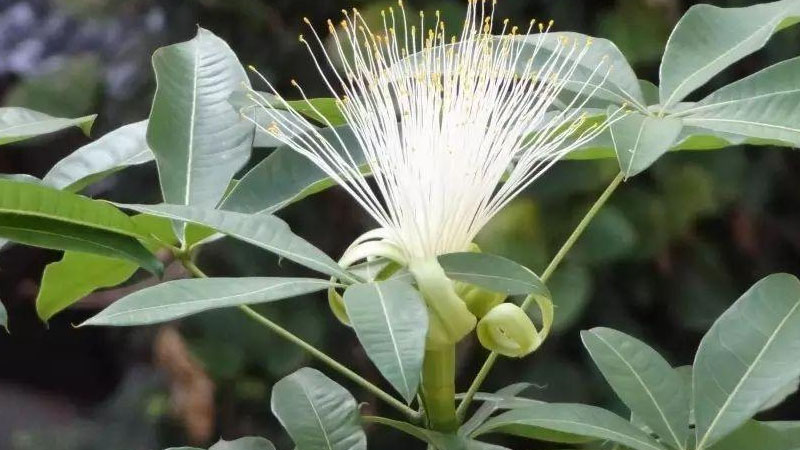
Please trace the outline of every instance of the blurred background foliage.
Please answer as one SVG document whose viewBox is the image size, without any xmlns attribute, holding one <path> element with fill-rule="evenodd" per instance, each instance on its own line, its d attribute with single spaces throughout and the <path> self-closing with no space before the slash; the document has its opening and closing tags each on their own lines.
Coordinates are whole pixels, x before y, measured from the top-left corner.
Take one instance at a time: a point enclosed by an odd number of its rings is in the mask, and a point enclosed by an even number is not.
<svg viewBox="0 0 800 450">
<path fill-rule="evenodd" d="M 689 364 L 701 336 L 719 314 L 756 280 L 776 270 L 800 274 L 800 152 L 762 147 L 672 154 L 663 158 L 646 173 L 626 182 L 602 211 L 552 281 L 557 311 L 556 334 L 532 358 L 501 361 L 484 388 L 493 390 L 518 380 L 536 384 L 530 395 L 545 400 L 588 402 L 625 412 L 588 360 L 577 331 L 594 326 L 610 326 L 644 339 L 678 365 Z M 210 312 L 169 326 L 129 329 L 75 329 L 71 326 L 120 296 L 119 289 L 95 293 L 45 326 L 36 319 L 34 301 L 43 266 L 60 258 L 53 252 L 13 246 L 0 255 L 0 293 L 10 312 L 12 335 L 0 334 L 0 448 L 14 450 L 152 449 L 185 444 L 207 445 L 218 438 L 255 434 L 267 436 L 283 448 L 292 448 L 268 410 L 268 394 L 275 381 L 309 361 L 307 356 L 233 312 Z M 317 25 L 337 16 L 342 6 L 358 6 L 367 17 L 378 17 L 385 1 L 279 0 L 1 0 L 0 5 L 0 98 L 6 106 L 25 106 L 63 117 L 99 113 L 93 136 L 147 117 L 154 87 L 149 55 L 159 46 L 191 38 L 198 23 L 227 40 L 244 64 L 253 64 L 286 93 L 294 77 L 312 94 L 326 94 L 298 38 L 306 14 Z M 561 162 L 497 217 L 478 238 L 484 251 L 502 254 L 540 271 L 616 171 L 616 161 Z M 554 19 L 557 30 L 573 30 L 614 40 L 642 78 L 656 82 L 660 55 L 673 25 L 693 0 L 500 0 L 497 14 L 526 24 L 530 17 Z M 334 189 L 287 208 L 281 214 L 296 231 L 335 257 L 371 223 L 343 192 Z M 322 295 L 261 308 L 271 317 L 375 381 L 380 376 L 357 345 L 355 337 L 329 314 Z M 225 239 L 203 248 L 199 263 L 214 275 L 296 274 L 302 271 L 259 250 Z M 0 172 L 42 174 L 58 160 L 89 140 L 72 130 L 49 138 L 3 148 L 0 154 Z M 86 190 L 87 194 L 121 201 L 160 202 L 154 165 L 127 170 Z M 800 28 L 794 27 L 778 34 L 766 49 L 737 64 L 694 95 L 697 99 L 718 86 L 800 53 Z M 410 9 L 439 9 L 449 23 L 460 23 L 464 6 L 460 0 L 408 1 Z M 486 353 L 476 342 L 467 342 L 461 359 L 462 387 L 471 379 Z M 402 448 L 408 444 L 395 433 L 370 433 L 373 448 Z M 798 395 L 764 417 L 800 418 Z M 377 407 L 375 400 L 353 388 L 368 410 Z M 712 1 L 717 6 L 746 6 L 754 1 Z M 130 283 L 148 282 L 143 276 Z"/>
</svg>

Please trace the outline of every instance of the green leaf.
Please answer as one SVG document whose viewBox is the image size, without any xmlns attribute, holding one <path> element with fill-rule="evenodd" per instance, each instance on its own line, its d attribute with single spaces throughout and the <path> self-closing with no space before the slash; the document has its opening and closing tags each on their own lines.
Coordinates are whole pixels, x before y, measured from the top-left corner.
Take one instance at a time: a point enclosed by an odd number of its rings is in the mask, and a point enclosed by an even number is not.
<svg viewBox="0 0 800 450">
<path fill-rule="evenodd" d="M 35 184 L 8 180 L 0 180 L 0 237 L 25 244 L 59 250 L 70 250 L 129 260 L 156 274 L 163 270 L 162 264 L 137 239 L 147 240 L 149 236 L 142 235 L 134 222 L 125 214 L 109 203 Z"/>
<path fill-rule="evenodd" d="M 243 437 L 238 439 L 230 441 L 220 440 L 209 448 L 209 450 L 275 450 L 274 445 L 266 439 L 261 437 Z"/>
<path fill-rule="evenodd" d="M 245 174 L 236 186 L 222 203 L 220 209 L 249 213 L 274 212 L 307 196 L 325 189 L 335 184 L 325 173 L 304 156 L 287 146 L 281 146 Z M 366 163 L 358 141 L 348 125 L 320 130 L 320 134 L 340 152 L 348 151 L 358 165 Z M 336 136 L 338 135 L 345 145 L 343 149 Z"/>
<path fill-rule="evenodd" d="M 550 292 L 538 276 L 529 269 L 509 259 L 486 253 L 463 252 L 442 255 L 437 258 L 449 279 L 475 285 L 491 291 L 511 295 L 523 295 L 532 294 L 550 297 Z"/>
<path fill-rule="evenodd" d="M 145 135 L 148 121 L 142 121 L 121 127 L 104 135 L 96 141 L 82 147 L 60 161 L 43 177 L 43 183 L 50 186 L 75 192 L 94 182 L 128 166 L 146 163 L 153 160 L 153 155 L 147 146 Z"/>
<path fill-rule="evenodd" d="M 425 342 L 428 329 L 428 312 L 424 301 L 419 292 L 407 283 L 396 280 L 352 285 L 346 290 L 344 296 L 344 303 L 350 322 L 367 354 L 386 379 L 391 383 L 409 404 L 417 394 L 425 350 Z"/>
<path fill-rule="evenodd" d="M 616 393 L 635 415 L 652 429 L 662 440 L 679 449 L 685 449 L 689 433 L 689 414 L 690 394 L 685 388 L 681 376 L 654 350 L 642 342 L 618 331 L 606 328 L 595 328 L 581 333 L 582 340 L 593 360 Z"/>
<path fill-rule="evenodd" d="M 628 178 L 645 170 L 670 149 L 681 131 L 682 121 L 677 118 L 661 118 L 643 115 L 637 112 L 633 112 L 613 123 L 610 127 L 612 140 L 621 170 Z"/>
<path fill-rule="evenodd" d="M 336 98 L 312 98 L 307 101 L 303 100 L 287 101 L 288 105 L 296 111 L 313 120 L 314 120 L 327 127 L 334 127 L 344 125 L 348 122 L 338 107 Z M 280 105 L 273 105 L 277 107 Z"/>
<path fill-rule="evenodd" d="M 645 100 L 640 89 L 639 81 L 627 60 L 614 43 L 606 39 L 591 37 L 579 33 L 569 32 L 550 32 L 546 34 L 536 34 L 518 37 L 527 43 L 532 53 L 540 42 L 541 47 L 536 56 L 537 61 L 543 62 L 551 55 L 554 50 L 563 46 L 562 40 L 566 38 L 569 46 L 576 41 L 579 51 L 583 50 L 584 43 L 591 39 L 591 44 L 576 67 L 575 71 L 569 75 L 569 81 L 565 86 L 566 90 L 578 91 L 589 79 L 585 94 L 598 87 L 594 97 L 600 99 L 607 100 L 619 105 L 626 103 L 632 103 L 638 106 L 644 107 Z M 525 67 L 529 58 L 523 53 L 519 60 L 518 67 Z M 607 71 L 608 76 L 603 83 Z"/>
<path fill-rule="evenodd" d="M 73 119 L 53 117 L 43 113 L 20 107 L 2 107 L 0 111 L 0 145 L 11 143 L 58 131 L 75 126 L 80 127 L 87 136 L 97 115 L 92 115 Z"/>
<path fill-rule="evenodd" d="M 0 326 L 2 326 L 8 333 L 8 318 L 7 311 L 1 301 L 0 304 Z"/>
<path fill-rule="evenodd" d="M 254 277 L 250 278 L 211 278 L 174 280 L 138 291 L 121 299 L 86 321 L 80 326 L 91 325 L 124 326 L 151 324 L 169 321 L 212 309 L 269 302 L 316 292 L 327 288 L 332 284 L 327 280 L 304 278 Z"/>
<path fill-rule="evenodd" d="M 757 412 L 778 391 L 800 375 L 800 360 L 796 357 L 800 352 L 800 280 L 789 274 L 773 274 L 756 283 L 717 320 L 702 340 L 694 364 L 693 384 L 698 450 L 708 447 L 740 426 Z"/>
<path fill-rule="evenodd" d="M 44 271 L 36 301 L 36 310 L 40 319 L 46 322 L 56 314 L 98 289 L 116 286 L 128 280 L 138 270 L 138 265 L 125 260 L 78 252 L 66 251 L 60 261 L 48 264 Z M 167 243 L 174 244 L 176 239 L 167 220 L 152 216 L 140 215 L 132 218 L 141 231 L 146 232 Z M 151 245 L 149 250 L 157 250 L 157 245 Z"/>
<path fill-rule="evenodd" d="M 681 112 L 684 123 L 724 133 L 731 133 L 758 139 L 785 142 L 795 146 L 800 146 L 800 106 L 800 56 L 774 65 L 716 91 L 695 105 Z"/>
<path fill-rule="evenodd" d="M 515 396 L 521 393 L 531 386 L 527 383 L 516 383 L 505 387 L 497 391 L 492 399 L 483 400 L 483 403 L 467 421 L 459 428 L 459 434 L 467 436 L 471 434 L 493 414 L 500 409 L 504 409 L 504 400 L 516 398 Z"/>
<path fill-rule="evenodd" d="M 773 421 L 769 422 L 761 422 L 764 424 L 780 432 L 782 436 L 783 436 L 791 442 L 794 443 L 800 443 L 800 421 Z"/>
<path fill-rule="evenodd" d="M 666 450 L 648 435 L 620 417 L 606 410 L 592 406 L 579 404 L 548 404 L 544 403 L 526 408 L 511 410 L 490 419 L 473 434 L 479 435 L 491 432 L 509 434 L 551 442 L 572 443 L 581 443 L 596 440 L 608 440 L 638 450 Z"/>
<path fill-rule="evenodd" d="M 369 416 L 364 418 L 370 422 L 386 426 L 405 433 L 431 445 L 434 448 L 438 450 L 509 450 L 504 447 L 475 440 L 470 439 L 462 434 L 446 434 L 418 427 L 406 422 L 399 421 L 382 417 Z"/>
<path fill-rule="evenodd" d="M 264 214 L 252 215 L 220 210 L 204 209 L 199 207 L 163 204 L 155 205 L 126 205 L 122 207 L 153 215 L 180 221 L 191 222 L 215 229 L 220 232 L 266 250 L 317 271 L 344 280 L 353 280 L 352 276 L 345 271 L 334 261 L 323 252 L 293 233 L 285 222 L 274 216 Z"/>
<path fill-rule="evenodd" d="M 349 392 L 317 370 L 309 368 L 302 368 L 276 383 L 272 390 L 271 407 L 273 413 L 294 441 L 298 450 L 366 450 L 367 446 L 366 436 L 362 428 L 356 402 Z"/>
<path fill-rule="evenodd" d="M 797 22 L 800 17 L 800 0 L 784 0 L 741 8 L 724 8 L 703 4 L 691 7 L 675 27 L 667 43 L 660 69 L 660 95 L 661 103 L 666 109 L 679 101 L 714 77 L 728 66 L 763 47 L 775 32 Z"/>
<path fill-rule="evenodd" d="M 250 122 L 244 119 L 228 101 L 232 93 L 244 85 L 249 86 L 248 78 L 235 55 L 225 42 L 207 30 L 199 28 L 196 37 L 192 40 L 158 49 L 153 56 L 153 64 L 156 76 L 157 86 L 147 129 L 147 143 L 155 155 L 165 203 L 192 205 L 213 208 L 223 196 L 232 177 L 248 161 L 251 151 L 254 128 Z"/>
<path fill-rule="evenodd" d="M 771 450 L 797 450 L 800 446 L 800 442 L 791 440 L 789 436 L 785 436 L 782 432 L 764 423 L 760 423 L 755 421 L 749 421 L 726 437 L 709 448 L 709 450 L 742 450 L 746 449 Z"/>
</svg>

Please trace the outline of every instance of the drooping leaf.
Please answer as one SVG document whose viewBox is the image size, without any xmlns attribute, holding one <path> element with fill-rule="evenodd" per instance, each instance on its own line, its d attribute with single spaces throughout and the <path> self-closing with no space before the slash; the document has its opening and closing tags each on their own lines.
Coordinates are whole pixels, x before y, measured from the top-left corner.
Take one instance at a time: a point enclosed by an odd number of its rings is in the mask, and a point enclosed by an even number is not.
<svg viewBox="0 0 800 450">
<path fill-rule="evenodd" d="M 220 440 L 209 448 L 209 450 L 275 450 L 274 445 L 266 439 L 261 437 L 244 437 L 230 441 Z"/>
<path fill-rule="evenodd" d="M 87 136 L 97 115 L 92 115 L 73 119 L 53 117 L 43 113 L 20 107 L 2 107 L 0 111 L 0 145 L 11 143 L 54 132 L 75 126 L 80 127 Z"/>
<path fill-rule="evenodd" d="M 345 291 L 344 302 L 349 320 L 367 354 L 383 375 L 410 404 L 417 393 L 425 350 L 425 342 L 428 329 L 428 313 L 424 300 L 418 291 L 409 284 L 396 280 L 352 285 Z"/>
<path fill-rule="evenodd" d="M 334 185 L 333 181 L 320 169 L 304 156 L 287 146 L 281 146 L 246 173 L 220 206 L 223 209 L 239 212 L 252 213 L 273 213 L 289 204 Z M 340 152 L 349 152 L 356 164 L 361 165 L 365 163 L 363 154 L 356 138 L 348 125 L 334 128 L 322 129 L 318 132 Z M 339 138 L 344 144 L 344 149 L 340 143 Z"/>
<path fill-rule="evenodd" d="M 160 262 L 137 239 L 147 240 L 149 236 L 143 235 L 131 218 L 110 204 L 37 184 L 0 179 L 0 237 L 25 244 L 59 250 L 70 250 L 129 260 L 154 273 L 160 273 L 163 268 Z"/>
<path fill-rule="evenodd" d="M 679 118 L 666 117 L 662 118 L 643 115 L 637 112 L 633 112 L 613 123 L 610 127 L 611 135 L 621 171 L 629 178 L 645 170 L 672 147 L 682 128 L 682 122 Z"/>
<path fill-rule="evenodd" d="M 153 160 L 153 155 L 147 146 L 145 135 L 147 127 L 147 121 L 142 121 L 121 127 L 106 134 L 97 140 L 80 148 L 54 165 L 42 180 L 44 184 L 60 189 L 72 191 L 78 191 L 87 185 L 126 167 L 145 163 Z"/>
<path fill-rule="evenodd" d="M 606 410 L 592 406 L 579 404 L 552 404 L 544 403 L 526 408 L 510 410 L 489 420 L 473 434 L 477 436 L 488 433 L 503 433 L 551 442 L 572 443 L 582 443 L 597 440 L 608 440 L 636 450 L 666 450 L 647 434 L 620 417 Z"/>
<path fill-rule="evenodd" d="M 692 107 L 682 112 L 684 123 L 723 133 L 730 133 L 757 139 L 773 141 L 780 141 L 796 146 L 800 146 L 800 72 L 800 56 L 774 65 L 752 75 L 719 89 Z M 800 18 L 800 2 L 797 9 Z"/>
<path fill-rule="evenodd" d="M 78 252 L 66 251 L 61 260 L 47 265 L 44 270 L 36 300 L 36 310 L 40 319 L 46 322 L 53 316 L 98 289 L 116 286 L 128 280 L 138 270 L 138 265 L 126 260 Z M 153 216 L 140 215 L 131 217 L 141 231 L 173 245 L 176 241 L 168 220 Z M 151 250 L 157 250 L 157 245 L 145 245 Z"/>
<path fill-rule="evenodd" d="M 665 107 L 670 107 L 704 84 L 728 66 L 763 47 L 773 33 L 797 22 L 800 18 L 800 2 L 796 0 L 785 0 L 739 8 L 722 8 L 706 4 L 695 5 L 688 10 L 675 27 L 667 43 L 660 69 L 660 94 L 661 104 Z"/>
<path fill-rule="evenodd" d="M 800 280 L 789 274 L 774 274 L 763 279 L 754 285 L 733 304 L 714 324 L 702 340 L 694 362 L 693 383 L 698 450 L 707 448 L 746 422 L 778 391 L 800 375 L 800 360 L 795 356 L 800 354 Z"/>
<path fill-rule="evenodd" d="M 141 212 L 180 221 L 192 222 L 211 228 L 235 238 L 264 249 L 322 273 L 344 280 L 353 280 L 353 277 L 346 272 L 334 261 L 323 252 L 293 233 L 285 222 L 274 216 L 263 214 L 252 215 L 220 210 L 206 209 L 190 206 L 161 204 L 157 205 L 121 205 L 121 206 Z"/>
<path fill-rule="evenodd" d="M 227 44 L 208 30 L 200 28 L 195 39 L 158 49 L 153 56 L 157 86 L 147 129 L 147 143 L 155 155 L 165 201 L 169 203 L 213 208 L 222 197 L 232 177 L 248 160 L 251 150 L 254 128 L 227 100 L 234 91 L 249 83 L 246 73 Z"/>
<path fill-rule="evenodd" d="M 117 301 L 80 325 L 131 326 L 165 322 L 212 309 L 269 302 L 302 295 L 326 289 L 332 284 L 327 280 L 303 278 L 253 277 L 251 278 L 210 278 L 174 280 L 138 291 Z"/>
<path fill-rule="evenodd" d="M 366 450 L 367 446 L 366 436 L 361 426 L 356 401 L 349 392 L 317 370 L 309 368 L 302 368 L 276 383 L 272 391 L 271 405 L 272 411 L 294 441 L 298 450 Z"/>
<path fill-rule="evenodd" d="M 521 393 L 531 386 L 527 383 L 515 383 L 499 390 L 494 394 L 495 398 L 483 400 L 483 403 L 475 412 L 459 429 L 459 433 L 466 436 L 470 435 L 493 414 L 500 409 L 503 409 L 503 401 L 509 398 L 516 398 L 515 396 Z"/>
<path fill-rule="evenodd" d="M 581 333 L 583 342 L 595 363 L 616 393 L 638 418 L 646 424 L 664 441 L 678 449 L 685 449 L 689 431 L 689 415 L 690 393 L 686 391 L 682 378 L 675 369 L 654 350 L 642 342 L 618 331 L 606 328 L 595 328 Z"/>
</svg>

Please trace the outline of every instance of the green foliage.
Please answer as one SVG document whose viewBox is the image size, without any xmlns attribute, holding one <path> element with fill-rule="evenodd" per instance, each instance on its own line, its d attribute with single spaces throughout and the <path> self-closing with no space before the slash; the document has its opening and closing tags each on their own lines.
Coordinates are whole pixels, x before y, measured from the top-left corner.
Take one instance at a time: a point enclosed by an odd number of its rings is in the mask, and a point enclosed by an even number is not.
<svg viewBox="0 0 800 450">
<path fill-rule="evenodd" d="M 2 326 L 8 333 L 8 317 L 7 312 L 4 305 L 0 301 L 0 326 Z"/>
<path fill-rule="evenodd" d="M 76 126 L 81 128 L 85 134 L 89 133 L 96 116 L 92 115 L 73 119 L 53 117 L 43 113 L 19 107 L 0 108 L 0 145 L 16 142 Z"/>
</svg>

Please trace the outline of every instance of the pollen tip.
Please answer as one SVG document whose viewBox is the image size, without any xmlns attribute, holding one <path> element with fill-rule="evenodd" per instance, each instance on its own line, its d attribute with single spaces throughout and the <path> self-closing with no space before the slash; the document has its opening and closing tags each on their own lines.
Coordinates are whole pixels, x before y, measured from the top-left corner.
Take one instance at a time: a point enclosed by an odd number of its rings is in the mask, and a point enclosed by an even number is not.
<svg viewBox="0 0 800 450">
<path fill-rule="evenodd" d="M 290 81 L 291 85 L 292 85 L 296 87 L 298 86 L 298 84 L 295 79 L 291 79 Z"/>
<path fill-rule="evenodd" d="M 303 17 L 303 20 L 305 23 L 310 25 L 310 21 L 308 17 Z"/>
<path fill-rule="evenodd" d="M 250 70 L 255 72 L 256 70 L 256 69 L 253 65 L 249 65 L 246 67 Z"/>
</svg>

